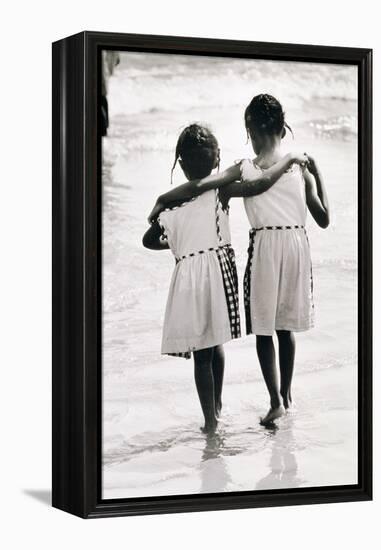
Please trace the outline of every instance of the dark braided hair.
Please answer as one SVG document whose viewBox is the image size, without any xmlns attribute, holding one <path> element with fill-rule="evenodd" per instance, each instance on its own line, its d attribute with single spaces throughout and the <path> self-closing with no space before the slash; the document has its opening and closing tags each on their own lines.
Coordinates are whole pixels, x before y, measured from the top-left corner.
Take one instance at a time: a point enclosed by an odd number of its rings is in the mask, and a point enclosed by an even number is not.
<svg viewBox="0 0 381 550">
<path fill-rule="evenodd" d="M 198 124 L 191 124 L 182 131 L 177 142 L 175 154 L 175 160 L 171 172 L 171 184 L 174 170 L 178 159 L 181 159 L 183 167 L 193 178 L 198 179 L 208 176 L 216 166 L 216 161 L 219 168 L 219 149 L 217 140 L 213 134 L 206 126 L 202 126 Z"/>
<path fill-rule="evenodd" d="M 249 137 L 249 133 L 272 136 L 280 134 L 287 127 L 293 136 L 292 130 L 285 120 L 285 114 L 279 101 L 274 97 L 269 94 L 261 94 L 254 97 L 246 109 L 244 116 L 246 129 Z"/>
</svg>

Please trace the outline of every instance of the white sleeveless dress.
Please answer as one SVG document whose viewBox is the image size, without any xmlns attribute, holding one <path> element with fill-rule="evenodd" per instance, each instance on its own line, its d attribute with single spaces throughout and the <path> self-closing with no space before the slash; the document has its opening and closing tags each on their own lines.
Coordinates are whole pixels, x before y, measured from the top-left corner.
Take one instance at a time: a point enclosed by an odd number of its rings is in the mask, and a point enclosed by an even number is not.
<svg viewBox="0 0 381 550">
<path fill-rule="evenodd" d="M 300 166 L 295 164 L 265 193 L 244 199 L 245 208 L 251 227 L 249 240 L 248 259 L 244 281 L 245 313 L 247 334 L 272 335 L 274 330 L 305 331 L 314 326 L 314 315 L 312 267 L 308 239 L 305 227 L 307 212 L 304 180 Z M 242 181 L 253 179 L 259 168 L 250 160 L 242 160 L 241 165 L 241 173 Z"/>
<path fill-rule="evenodd" d="M 218 195 L 218 191 L 211 190 L 180 206 L 165 210 L 160 215 L 158 221 L 176 260 L 176 264 L 171 280 L 164 321 L 162 344 L 162 353 L 190 358 L 191 352 L 222 344 L 234 338 L 240 337 L 240 325 L 237 275 L 233 248 L 232 250 L 228 213 L 223 210 Z"/>
</svg>

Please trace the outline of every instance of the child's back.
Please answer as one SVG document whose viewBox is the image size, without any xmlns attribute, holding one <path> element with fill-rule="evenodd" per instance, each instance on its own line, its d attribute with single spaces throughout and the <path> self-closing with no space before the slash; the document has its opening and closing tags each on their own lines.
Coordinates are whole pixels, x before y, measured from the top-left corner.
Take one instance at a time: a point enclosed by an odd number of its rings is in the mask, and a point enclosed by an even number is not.
<svg viewBox="0 0 381 550">
<path fill-rule="evenodd" d="M 206 251 L 210 248 L 217 248 L 230 243 L 231 238 L 228 217 L 227 213 L 223 211 L 218 201 L 218 194 L 213 190 L 205 193 L 196 198 L 184 203 L 183 205 L 168 209 L 161 213 L 159 221 L 163 227 L 165 224 L 165 232 L 168 239 L 168 243 L 176 259 L 178 259 L 198 251 Z"/>
<path fill-rule="evenodd" d="M 294 368 L 295 348 L 294 331 L 305 331 L 313 326 L 314 318 L 312 269 L 308 239 L 305 227 L 307 208 L 321 227 L 327 227 L 329 220 L 329 212 L 326 194 L 315 163 L 309 157 L 308 165 L 316 177 L 314 182 L 307 169 L 303 172 L 296 166 L 286 173 L 263 195 L 245 200 L 245 208 L 251 225 L 247 267 L 244 280 L 245 308 L 247 332 L 256 334 L 257 353 L 270 398 L 270 409 L 261 422 L 265 425 L 282 416 L 292 403 L 291 386 Z M 245 110 L 245 126 L 259 164 L 270 167 L 280 156 L 280 145 L 287 128 L 292 132 L 285 119 L 285 114 L 279 100 L 268 94 L 261 94 L 254 97 Z M 254 167 L 253 161 L 241 161 L 241 179 L 250 181 Z M 280 383 L 279 385 L 272 336 L 275 330 L 278 336 Z"/>
<path fill-rule="evenodd" d="M 247 332 L 259 335 L 272 335 L 274 331 L 304 331 L 312 327 L 314 322 L 314 312 L 312 290 L 312 276 L 310 252 L 305 226 L 307 211 L 304 180 L 301 169 L 298 165 L 294 165 L 267 192 L 257 196 L 244 199 L 246 212 L 251 226 L 248 262 L 244 282 L 245 306 Z M 244 160 L 241 164 L 242 179 L 250 180 L 256 168 L 252 160 Z"/>
<path fill-rule="evenodd" d="M 158 220 L 176 259 L 176 264 L 171 282 L 167 304 L 163 332 L 162 353 L 190 357 L 190 352 L 222 344 L 240 335 L 237 282 L 234 253 L 231 247 L 228 214 L 224 212 L 218 197 L 218 192 L 212 190 L 180 206 L 162 212 Z"/>
<path fill-rule="evenodd" d="M 222 392 L 224 373 L 224 352 L 222 344 L 240 336 L 240 326 L 237 275 L 233 250 L 231 246 L 228 213 L 223 211 L 217 190 L 212 190 L 173 208 L 162 211 L 142 238 L 144 246 L 158 250 L 170 247 L 175 257 L 176 263 L 170 286 L 163 328 L 162 353 L 190 358 L 193 351 L 195 382 L 205 420 L 204 433 L 213 433 L 216 429 L 222 405 Z M 178 161 L 188 180 L 208 176 L 219 164 L 219 149 L 217 140 L 208 128 L 193 123 L 183 130 L 178 139 L 172 173 Z"/>
<path fill-rule="evenodd" d="M 260 227 L 286 225 L 305 225 L 307 213 L 307 209 L 305 193 L 305 184 L 301 167 L 295 163 L 289 170 L 282 175 L 276 183 L 265 193 L 256 196 L 244 198 L 246 212 L 252 227 Z M 252 160 L 244 160 L 241 164 L 241 174 L 243 180 L 250 180 L 258 167 Z"/>
</svg>

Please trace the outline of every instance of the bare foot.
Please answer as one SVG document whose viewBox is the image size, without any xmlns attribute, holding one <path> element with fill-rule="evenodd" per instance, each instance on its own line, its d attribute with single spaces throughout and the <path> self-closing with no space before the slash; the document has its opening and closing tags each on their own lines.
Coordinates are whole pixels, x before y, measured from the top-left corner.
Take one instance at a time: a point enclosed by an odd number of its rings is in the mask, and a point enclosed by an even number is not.
<svg viewBox="0 0 381 550">
<path fill-rule="evenodd" d="M 262 425 L 266 425 L 271 423 L 275 420 L 281 417 L 285 414 L 285 409 L 283 405 L 279 405 L 281 406 L 274 408 L 270 408 L 266 416 L 260 419 L 260 424 Z"/>
<path fill-rule="evenodd" d="M 288 405 L 289 406 L 284 408 L 286 408 L 286 414 L 290 414 L 292 415 L 296 413 L 297 413 L 297 408 L 294 402 L 289 402 Z"/>
</svg>

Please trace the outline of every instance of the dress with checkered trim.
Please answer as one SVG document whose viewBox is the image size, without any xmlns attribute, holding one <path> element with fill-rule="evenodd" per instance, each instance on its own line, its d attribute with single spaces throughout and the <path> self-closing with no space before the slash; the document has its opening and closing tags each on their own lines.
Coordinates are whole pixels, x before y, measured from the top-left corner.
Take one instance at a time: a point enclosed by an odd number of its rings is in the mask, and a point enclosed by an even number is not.
<svg viewBox="0 0 381 550">
<path fill-rule="evenodd" d="M 170 285 L 163 327 L 162 353 L 187 358 L 191 358 L 191 352 L 222 344 L 232 339 L 240 337 L 240 322 L 238 298 L 238 283 L 234 252 L 231 246 L 231 241 L 228 212 L 222 208 L 217 191 L 211 190 L 177 207 L 166 210 L 160 214 L 158 221 L 167 240 L 176 262 Z"/>
<path fill-rule="evenodd" d="M 252 228 L 249 235 L 248 259 L 244 279 L 244 298 L 246 329 L 246 334 L 272 335 L 275 330 L 304 331 L 314 326 L 314 315 L 312 266 L 309 243 L 305 226 L 307 213 L 304 179 L 299 165 L 293 165 L 269 190 L 262 194 L 244 199 L 245 210 Z M 243 182 L 252 180 L 260 168 L 252 160 L 242 160 L 241 165 L 241 177 Z"/>
</svg>

